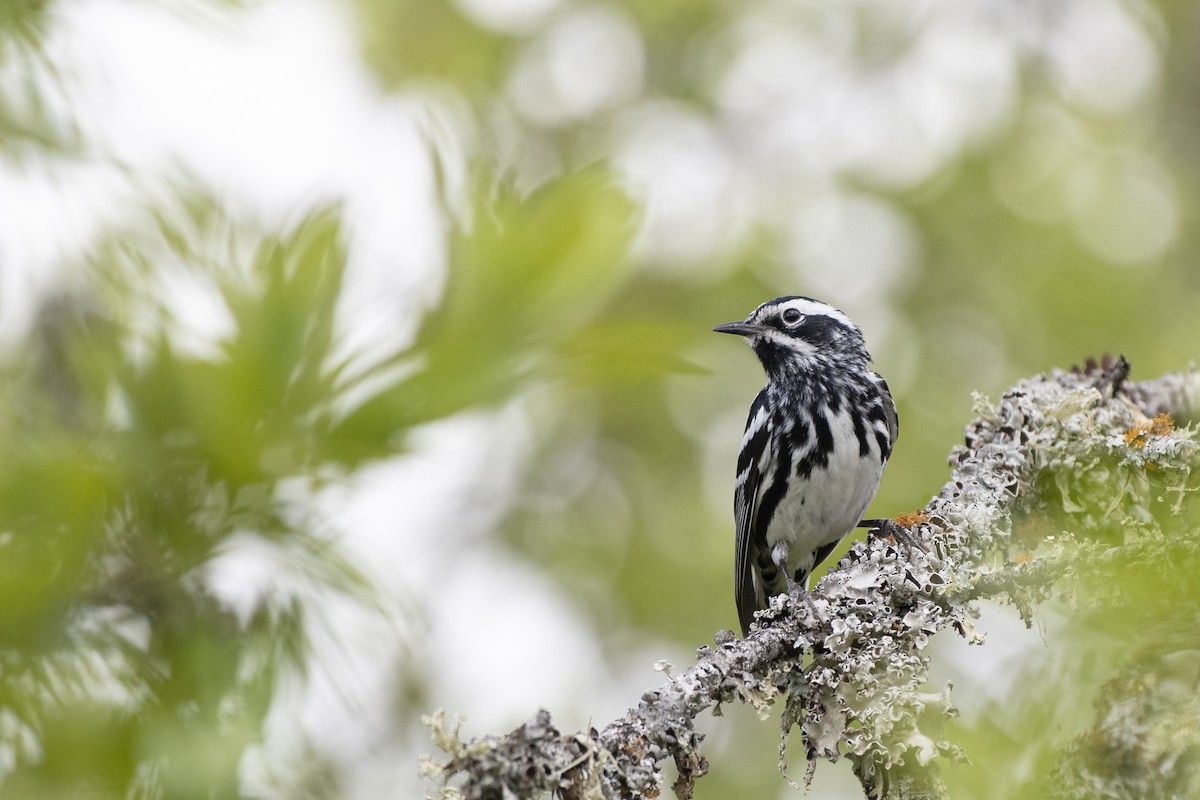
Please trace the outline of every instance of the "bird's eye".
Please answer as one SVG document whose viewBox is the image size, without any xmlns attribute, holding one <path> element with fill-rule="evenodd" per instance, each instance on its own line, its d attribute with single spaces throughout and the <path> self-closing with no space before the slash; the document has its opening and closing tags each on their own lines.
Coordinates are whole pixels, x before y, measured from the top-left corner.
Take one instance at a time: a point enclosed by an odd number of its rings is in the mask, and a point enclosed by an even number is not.
<svg viewBox="0 0 1200 800">
<path fill-rule="evenodd" d="M 805 316 L 798 310 L 794 308 L 788 308 L 782 314 L 782 320 L 789 325 L 794 325 L 800 322 Z"/>
</svg>

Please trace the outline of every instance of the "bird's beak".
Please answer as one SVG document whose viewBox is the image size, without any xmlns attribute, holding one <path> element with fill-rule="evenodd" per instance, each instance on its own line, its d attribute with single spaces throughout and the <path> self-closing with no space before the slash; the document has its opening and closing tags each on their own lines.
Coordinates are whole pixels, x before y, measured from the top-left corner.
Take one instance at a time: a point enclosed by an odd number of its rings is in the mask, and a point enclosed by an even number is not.
<svg viewBox="0 0 1200 800">
<path fill-rule="evenodd" d="M 743 321 L 720 324 L 712 329 L 716 332 L 732 334 L 744 336 L 751 336 L 761 332 L 763 330 L 762 326 Z"/>
</svg>

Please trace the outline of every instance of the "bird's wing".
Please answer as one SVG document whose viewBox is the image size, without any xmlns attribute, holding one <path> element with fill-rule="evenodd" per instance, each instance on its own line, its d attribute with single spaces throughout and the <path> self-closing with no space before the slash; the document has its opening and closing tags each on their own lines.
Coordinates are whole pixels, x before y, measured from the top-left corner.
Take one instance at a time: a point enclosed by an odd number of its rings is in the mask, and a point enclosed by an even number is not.
<svg viewBox="0 0 1200 800">
<path fill-rule="evenodd" d="M 884 419 L 886 426 L 889 445 L 889 452 L 885 455 L 890 455 L 890 451 L 898 439 L 898 417 L 895 405 L 887 383 L 879 374 L 873 374 L 873 380 L 881 395 Z"/>
<path fill-rule="evenodd" d="M 771 446 L 772 426 L 767 401 L 767 393 L 764 387 L 751 406 L 739 454 L 735 490 L 736 550 L 735 559 L 735 598 L 743 635 L 748 634 L 754 613 L 759 607 L 752 567 L 754 558 L 753 549 L 754 531 L 764 474 L 771 474 L 771 462 L 774 453 Z"/>
</svg>

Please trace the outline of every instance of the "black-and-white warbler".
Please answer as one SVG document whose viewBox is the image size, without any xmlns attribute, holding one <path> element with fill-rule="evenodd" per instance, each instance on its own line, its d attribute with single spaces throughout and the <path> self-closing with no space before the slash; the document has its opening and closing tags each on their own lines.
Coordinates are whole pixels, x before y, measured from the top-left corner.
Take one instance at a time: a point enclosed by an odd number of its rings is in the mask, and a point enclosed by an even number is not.
<svg viewBox="0 0 1200 800">
<path fill-rule="evenodd" d="M 735 596 L 742 632 L 748 635 L 755 611 L 764 608 L 769 597 L 788 591 L 792 581 L 804 590 L 810 573 L 858 523 L 875 494 L 898 434 L 897 412 L 885 380 L 871 369 L 863 333 L 842 311 L 807 297 L 787 296 L 762 304 L 744 321 L 718 325 L 714 331 L 744 336 L 764 366 L 768 381 L 751 406 L 739 454 L 735 492 L 736 548 Z"/>
</svg>

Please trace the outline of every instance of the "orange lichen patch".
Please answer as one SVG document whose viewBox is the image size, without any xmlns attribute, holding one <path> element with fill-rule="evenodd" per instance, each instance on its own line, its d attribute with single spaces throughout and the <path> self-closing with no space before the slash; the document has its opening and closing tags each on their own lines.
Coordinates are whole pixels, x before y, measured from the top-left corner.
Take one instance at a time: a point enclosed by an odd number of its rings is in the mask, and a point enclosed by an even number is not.
<svg viewBox="0 0 1200 800">
<path fill-rule="evenodd" d="M 908 513 L 902 513 L 893 518 L 893 521 L 902 526 L 910 529 L 919 524 L 924 523 L 929 521 L 929 515 L 922 509 L 918 509 Z"/>
<path fill-rule="evenodd" d="M 1174 429 L 1174 422 L 1167 413 L 1160 413 L 1150 421 L 1137 424 L 1128 430 L 1123 437 L 1127 446 L 1144 448 L 1150 436 L 1164 436 L 1170 434 Z"/>
<path fill-rule="evenodd" d="M 1011 562 L 1017 564 L 1023 564 L 1033 561 L 1033 556 L 1028 553 L 1019 553 L 1011 557 Z"/>
</svg>

